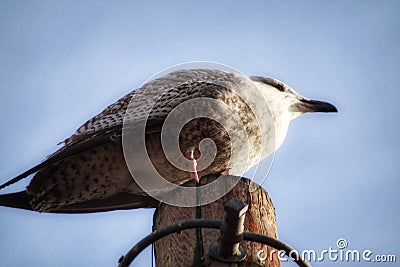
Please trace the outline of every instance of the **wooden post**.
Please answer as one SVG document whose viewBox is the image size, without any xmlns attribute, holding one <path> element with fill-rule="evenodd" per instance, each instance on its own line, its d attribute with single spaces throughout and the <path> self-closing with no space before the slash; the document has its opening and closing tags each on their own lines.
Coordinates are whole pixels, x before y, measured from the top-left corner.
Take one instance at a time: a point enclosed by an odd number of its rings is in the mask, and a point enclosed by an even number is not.
<svg viewBox="0 0 400 267">
<path fill-rule="evenodd" d="M 216 260 L 210 257 L 209 252 L 209 247 L 214 243 L 218 242 L 220 231 L 216 229 L 190 229 L 177 234 L 173 234 L 165 237 L 155 242 L 155 259 L 157 267 L 180 266 L 258 266 L 280 267 L 281 264 L 279 260 L 277 251 L 271 252 L 275 249 L 262 244 L 244 241 L 240 242 L 247 248 L 247 256 L 243 262 L 239 264 L 225 263 Z M 271 200 L 265 190 L 261 187 L 251 193 L 249 189 L 252 185 L 252 181 L 246 178 L 241 178 L 237 185 L 227 194 L 223 197 L 212 203 L 200 207 L 186 208 L 172 206 L 165 204 L 161 204 L 156 210 L 153 218 L 154 222 L 154 231 L 175 222 L 199 218 L 199 212 L 202 219 L 216 219 L 221 220 L 224 216 L 224 206 L 230 199 L 238 199 L 249 205 L 245 216 L 244 227 L 246 231 L 250 231 L 270 236 L 277 239 L 277 233 L 275 211 Z M 211 182 L 219 177 L 215 175 L 210 175 L 201 178 L 201 184 L 206 184 Z M 223 176 L 218 179 L 227 179 L 227 181 L 238 178 L 230 176 Z M 195 182 L 191 181 L 185 186 L 195 186 Z"/>
</svg>

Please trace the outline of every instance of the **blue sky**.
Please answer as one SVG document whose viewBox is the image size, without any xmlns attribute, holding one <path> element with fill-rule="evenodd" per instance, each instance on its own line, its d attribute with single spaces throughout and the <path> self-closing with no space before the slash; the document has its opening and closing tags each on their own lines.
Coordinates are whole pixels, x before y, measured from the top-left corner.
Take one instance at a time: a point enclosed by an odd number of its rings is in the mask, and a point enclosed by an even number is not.
<svg viewBox="0 0 400 267">
<path fill-rule="evenodd" d="M 400 147 L 399 143 L 400 57 L 400 3 L 396 1 L 255 1 L 232 3 L 228 1 L 159 2 L 47 1 L 0 1 L 0 8 L 0 168 L 0 181 L 4 182 L 36 164 L 58 148 L 56 144 L 73 133 L 78 126 L 116 100 L 142 84 L 148 77 L 169 66 L 193 60 L 214 61 L 229 65 L 247 74 L 278 78 L 306 97 L 329 101 L 339 108 L 339 114 L 312 114 L 301 117 L 292 122 L 286 141 L 277 153 L 269 176 L 264 184 L 275 205 L 279 238 L 299 249 L 321 250 L 336 246 L 336 239 L 346 238 L 350 249 L 370 249 L 376 254 L 398 254 L 400 216 L 399 173 Z M 68 215 L 42 214 L 0 207 L 0 258 L 4 266 L 114 266 L 120 256 L 151 230 L 153 210 L 120 211 L 87 215 Z M 133 266 L 148 266 L 152 263 L 149 249 Z M 23 189 L 25 181 L 2 192 L 9 192 Z M 329 267 L 347 264 L 329 262 Z M 326 261 L 313 266 L 327 266 Z M 395 266 L 387 263 L 378 266 Z"/>
</svg>

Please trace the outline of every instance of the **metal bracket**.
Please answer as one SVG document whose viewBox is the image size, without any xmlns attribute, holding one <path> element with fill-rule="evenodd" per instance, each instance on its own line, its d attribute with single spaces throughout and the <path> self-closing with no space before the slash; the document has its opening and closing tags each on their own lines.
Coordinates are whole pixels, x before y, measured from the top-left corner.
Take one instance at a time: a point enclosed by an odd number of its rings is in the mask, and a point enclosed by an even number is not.
<svg viewBox="0 0 400 267">
<path fill-rule="evenodd" d="M 237 199 L 230 199 L 225 205 L 224 210 L 225 212 L 222 224 L 220 228 L 220 237 L 217 243 L 212 244 L 209 249 L 209 253 L 212 258 L 219 261 L 230 263 L 237 263 L 243 261 L 247 255 L 247 249 L 239 243 L 243 240 L 244 225 L 245 215 L 248 209 L 248 205 L 241 201 Z"/>
</svg>

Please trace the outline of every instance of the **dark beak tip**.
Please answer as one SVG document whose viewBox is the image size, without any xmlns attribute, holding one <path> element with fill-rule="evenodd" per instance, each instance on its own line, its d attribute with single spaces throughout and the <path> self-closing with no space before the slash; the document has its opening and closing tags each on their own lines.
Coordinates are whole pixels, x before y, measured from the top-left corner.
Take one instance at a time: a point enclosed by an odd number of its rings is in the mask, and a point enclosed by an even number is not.
<svg viewBox="0 0 400 267">
<path fill-rule="evenodd" d="M 337 113 L 338 111 L 338 110 L 334 105 L 327 102 L 315 100 L 311 100 L 305 99 L 301 101 L 308 107 L 311 112 L 322 112 Z"/>
<path fill-rule="evenodd" d="M 325 112 L 329 112 L 336 113 L 338 112 L 338 108 L 337 110 L 336 106 L 333 105 L 328 103 L 330 106 Z"/>
</svg>

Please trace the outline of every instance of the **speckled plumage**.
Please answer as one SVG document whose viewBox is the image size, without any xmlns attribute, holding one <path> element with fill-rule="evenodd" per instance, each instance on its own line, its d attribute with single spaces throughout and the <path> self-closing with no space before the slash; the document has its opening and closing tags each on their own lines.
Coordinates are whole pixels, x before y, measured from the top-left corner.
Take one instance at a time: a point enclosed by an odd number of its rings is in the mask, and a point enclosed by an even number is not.
<svg viewBox="0 0 400 267">
<path fill-rule="evenodd" d="M 26 191 L 29 196 L 32 209 L 41 212 L 89 212 L 127 208 L 152 206 L 155 202 L 148 197 L 134 181 L 127 167 L 122 149 L 121 134 L 125 115 L 130 120 L 130 127 L 135 127 L 135 123 L 146 120 L 147 110 L 151 109 L 147 122 L 146 144 L 150 158 L 158 171 L 168 180 L 176 184 L 180 184 L 190 179 L 188 173 L 178 169 L 169 163 L 162 152 L 160 140 L 160 129 L 163 122 L 172 109 L 187 100 L 199 97 L 207 97 L 220 100 L 232 108 L 239 116 L 249 137 L 250 166 L 257 163 L 257 154 L 264 150 L 271 154 L 283 141 L 291 117 L 281 115 L 289 108 L 281 105 L 271 111 L 276 124 L 275 129 L 268 129 L 280 136 L 274 141 L 261 148 L 260 139 L 262 134 L 252 109 L 238 96 L 226 89 L 234 87 L 246 94 L 254 84 L 262 89 L 267 102 L 275 99 L 269 97 L 277 92 L 285 92 L 299 101 L 300 97 L 286 85 L 274 79 L 251 77 L 252 81 L 245 76 L 217 70 L 198 69 L 174 72 L 150 82 L 125 96 L 85 123 L 70 137 L 63 141 L 64 146 L 48 157 L 46 161 L 21 175 L 20 177 L 36 172 Z M 230 162 L 231 146 L 227 132 L 217 122 L 204 118 L 190 121 L 183 129 L 180 136 L 180 144 L 182 152 L 190 146 L 197 146 L 202 139 L 207 138 L 214 140 L 218 151 L 215 159 L 210 166 L 199 172 L 199 176 L 220 172 L 236 163 Z M 28 208 L 21 205 L 14 204 L 14 207 Z M 241 148 L 245 149 L 248 143 L 243 143 Z M 196 158 L 200 156 L 196 147 Z M 149 106 L 154 102 L 158 103 L 153 107 Z M 265 104 L 261 99 L 259 104 Z M 127 109 L 133 97 L 133 101 Z"/>
</svg>

